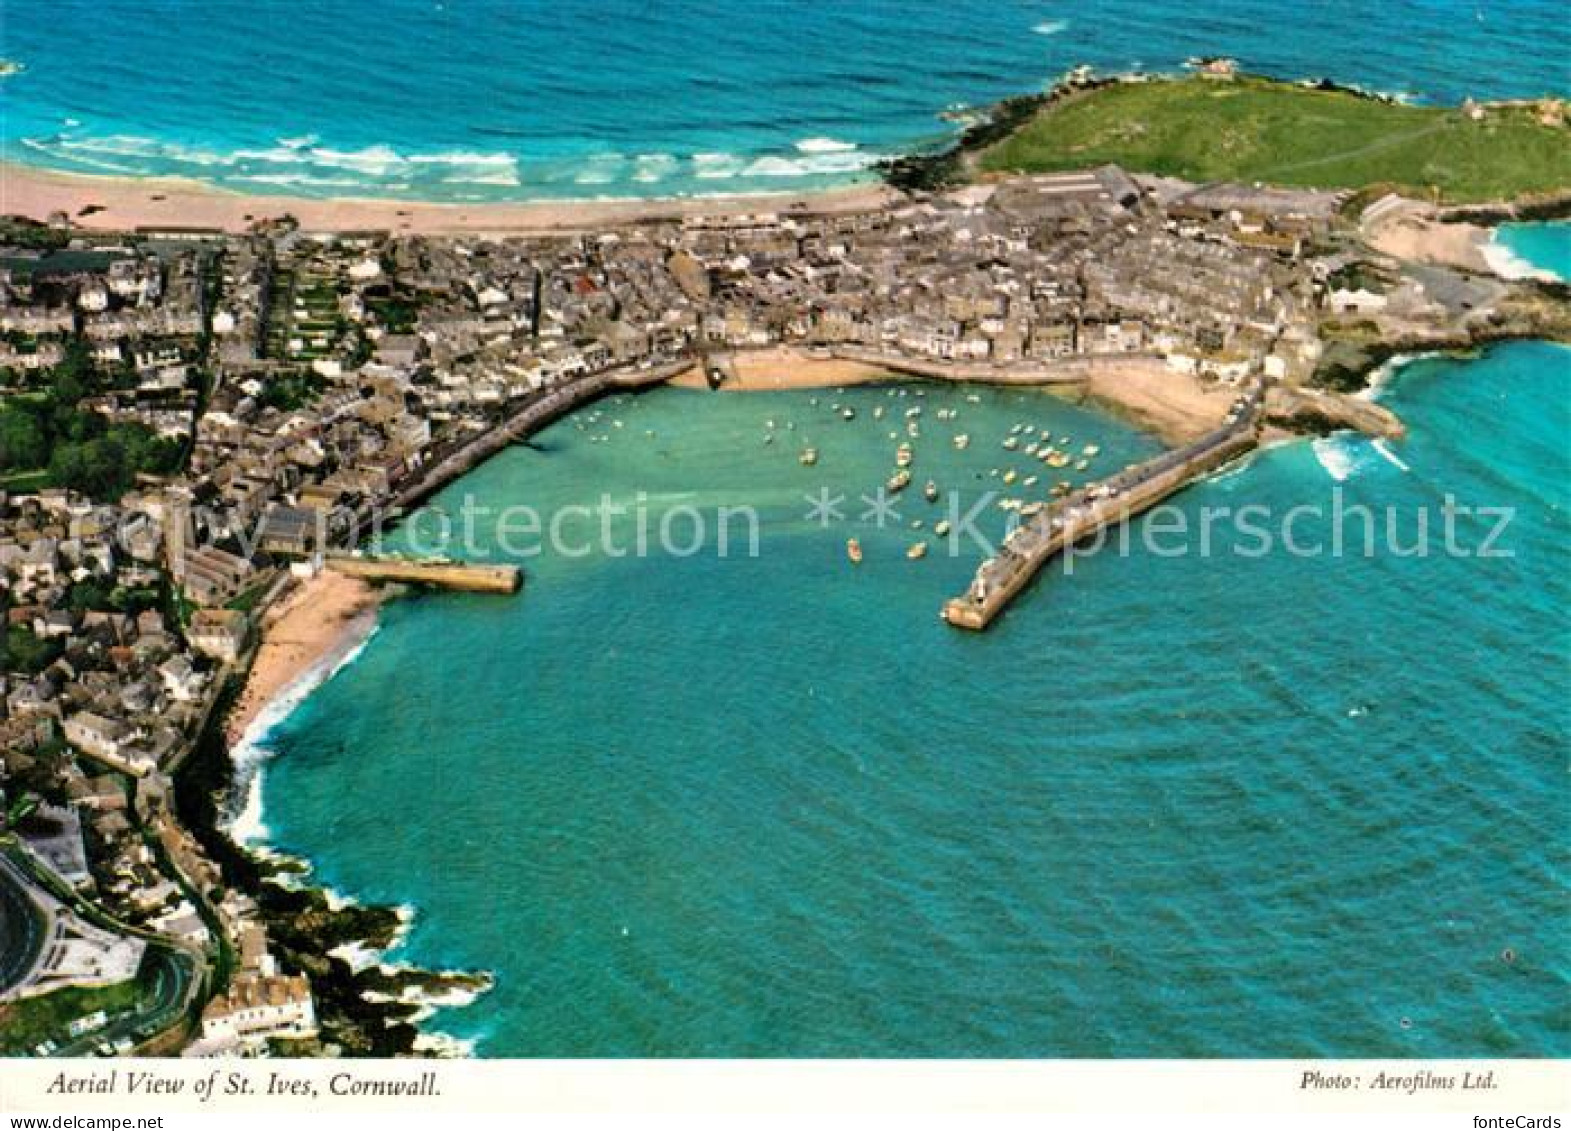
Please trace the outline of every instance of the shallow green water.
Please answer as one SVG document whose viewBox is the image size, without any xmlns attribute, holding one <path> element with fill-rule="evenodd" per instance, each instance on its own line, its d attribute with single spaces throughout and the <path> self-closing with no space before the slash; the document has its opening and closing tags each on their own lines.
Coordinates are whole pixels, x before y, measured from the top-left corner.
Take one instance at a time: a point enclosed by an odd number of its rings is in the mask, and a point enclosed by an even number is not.
<svg viewBox="0 0 1571 1131">
<path fill-rule="evenodd" d="M 496 989 L 439 1024 L 488 1055 L 1347 1056 L 1568 1054 L 1566 855 L 1568 692 L 1568 355 L 1562 348 L 1520 343 L 1471 361 L 1415 362 L 1386 397 L 1414 428 L 1391 460 L 1361 438 L 1291 444 L 1183 494 L 1178 513 L 1260 504 L 1394 507 L 1401 545 L 1412 545 L 1416 508 L 1444 501 L 1517 508 L 1491 559 L 1427 556 L 1239 556 L 1255 540 L 1217 522 L 1210 556 L 1141 546 L 1046 573 L 985 636 L 950 630 L 936 612 L 972 575 L 976 553 L 905 560 L 913 532 L 858 523 L 855 498 L 891 473 L 890 418 L 918 402 L 879 391 L 733 396 L 667 391 L 605 404 L 490 462 L 438 500 L 454 516 L 467 492 L 494 506 L 651 499 L 656 509 L 752 504 L 762 515 L 760 556 L 530 557 L 520 598 L 432 596 L 392 603 L 370 645 L 275 732 L 264 812 L 274 843 L 315 860 L 323 881 L 367 899 L 411 904 L 418 912 L 403 958 L 495 971 Z M 1155 449 L 1144 437 L 1040 395 L 927 391 L 914 471 L 947 487 L 991 488 L 1004 434 L 1021 420 L 1103 447 L 1102 471 Z M 850 523 L 807 522 L 803 494 L 820 486 L 851 496 Z M 1329 519 L 1299 516 L 1296 543 L 1329 542 Z M 1493 519 L 1458 519 L 1458 542 L 1476 552 Z M 906 518 L 930 513 L 913 488 L 902 497 Z M 843 547 L 854 532 L 868 553 L 854 568 Z M 796 461 L 808 439 L 822 454 L 812 470 Z M 850 424 L 830 414 L 834 401 L 856 406 Z"/>
</svg>

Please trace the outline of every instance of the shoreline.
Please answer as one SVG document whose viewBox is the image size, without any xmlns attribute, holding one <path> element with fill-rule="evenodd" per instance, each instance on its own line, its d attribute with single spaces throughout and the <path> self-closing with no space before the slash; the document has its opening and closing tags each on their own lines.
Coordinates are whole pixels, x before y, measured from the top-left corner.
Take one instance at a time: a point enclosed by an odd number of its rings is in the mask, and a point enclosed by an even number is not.
<svg viewBox="0 0 1571 1131">
<path fill-rule="evenodd" d="M 1083 378 L 1077 383 L 1043 381 L 1035 385 L 1000 374 L 996 381 L 957 375 L 899 373 L 884 365 L 836 356 L 819 356 L 798 346 L 784 345 L 723 354 L 731 371 L 717 391 L 735 393 L 808 390 L 872 383 L 930 382 L 959 385 L 985 385 L 997 388 L 1037 388 L 1077 402 L 1088 403 L 1119 421 L 1152 434 L 1169 446 L 1183 446 L 1218 425 L 1236 399 L 1236 390 L 1220 384 L 1208 386 L 1193 375 L 1175 371 L 1158 359 L 1137 355 L 1100 357 L 1074 363 L 1072 371 Z M 698 365 L 669 380 L 671 387 L 693 390 L 710 388 Z M 1044 377 L 1051 373 L 1053 362 L 1042 365 Z"/>
<path fill-rule="evenodd" d="M 192 179 L 177 177 L 133 177 L 74 173 L 7 161 L 0 162 L 0 215 L 20 215 L 40 219 L 63 210 L 77 230 L 121 233 L 141 228 L 215 229 L 237 234 L 264 220 L 292 216 L 304 229 L 330 231 L 383 230 L 405 234 L 543 234 L 607 228 L 700 215 L 743 215 L 760 212 L 839 213 L 873 210 L 888 204 L 900 194 L 881 180 L 798 193 L 773 192 L 682 197 L 606 199 L 543 199 L 465 203 L 362 197 L 322 198 L 241 193 Z"/>
<path fill-rule="evenodd" d="M 276 705 L 305 684 L 314 684 L 331 673 L 323 670 L 331 660 L 336 668 L 369 636 L 384 596 L 364 581 L 325 570 L 293 587 L 281 601 L 265 611 L 259 626 L 260 641 L 240 693 L 225 722 L 225 738 L 232 747 L 258 742 L 276 719 L 268 719 Z"/>
<path fill-rule="evenodd" d="M 363 1055 L 463 1056 L 473 1053 L 467 1042 L 425 1025 L 439 1010 L 467 1005 L 492 988 L 491 974 L 450 969 L 429 970 L 393 955 L 407 938 L 415 908 L 372 904 L 336 889 L 316 875 L 316 863 L 273 846 L 264 818 L 260 786 L 271 752 L 262 744 L 273 728 L 357 656 L 377 631 L 379 609 L 397 590 L 380 590 L 359 579 L 324 570 L 292 587 L 262 616 L 261 638 L 248 671 L 236 679 L 227 712 L 213 720 L 206 765 L 192 770 L 217 776 L 221 801 L 206 811 L 208 818 L 186 818 L 194 832 L 222 841 L 221 859 L 238 863 L 233 881 L 257 900 L 270 937 L 293 954 L 294 964 L 310 975 L 324 1018 L 323 1035 L 299 1053 L 334 1056 L 350 1040 Z"/>
</svg>

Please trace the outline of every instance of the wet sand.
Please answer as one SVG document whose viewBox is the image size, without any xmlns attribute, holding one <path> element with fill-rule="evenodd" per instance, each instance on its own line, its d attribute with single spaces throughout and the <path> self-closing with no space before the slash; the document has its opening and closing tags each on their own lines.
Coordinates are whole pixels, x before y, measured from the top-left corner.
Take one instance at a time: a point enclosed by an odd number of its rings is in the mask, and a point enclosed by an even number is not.
<svg viewBox="0 0 1571 1131">
<path fill-rule="evenodd" d="M 1091 369 L 1087 392 L 1092 400 L 1101 403 L 1137 426 L 1152 432 L 1174 447 L 1185 444 L 1218 426 L 1239 394 L 1236 388 L 1201 381 L 1198 377 L 1171 370 L 1159 360 L 1132 358 L 1104 360 Z"/>
<path fill-rule="evenodd" d="M 381 593 L 364 581 L 326 571 L 301 583 L 264 615 L 261 630 L 262 640 L 243 691 L 226 721 L 226 736 L 231 745 L 238 743 L 248 728 L 275 698 L 342 646 L 348 638 L 359 634 L 379 603 Z"/>
<path fill-rule="evenodd" d="M 1219 425 L 1239 393 L 1231 387 L 1202 382 L 1199 378 L 1171 370 L 1162 360 L 1145 357 L 1102 357 L 1069 363 L 1086 378 L 1084 386 L 1042 385 L 1044 389 L 1073 398 L 1085 396 L 1119 416 L 1177 446 L 1190 442 Z M 720 387 L 721 392 L 778 391 L 815 389 L 884 381 L 908 381 L 924 379 L 896 374 L 884 366 L 847 359 L 817 356 L 798 348 L 784 346 L 761 350 L 741 351 L 728 355 L 733 373 Z M 695 366 L 668 382 L 677 388 L 707 389 L 704 374 Z M 998 385 L 1020 386 L 1020 380 L 999 380 Z"/>
<path fill-rule="evenodd" d="M 724 355 L 729 361 L 731 374 L 720 387 L 721 391 L 776 391 L 819 388 L 904 379 L 882 366 L 846 359 L 816 356 L 798 348 L 784 346 L 768 349 L 743 351 Z M 674 387 L 708 389 L 705 374 L 696 366 L 669 381 Z"/>
<path fill-rule="evenodd" d="M 602 228 L 660 218 L 778 211 L 853 212 L 879 208 L 899 195 L 879 182 L 816 193 L 774 194 L 666 199 L 528 201 L 460 204 L 372 199 L 325 199 L 239 194 L 183 178 L 127 178 L 78 175 L 0 162 L 0 214 L 45 219 L 54 212 L 65 212 L 75 225 L 89 230 L 126 230 L 145 227 L 193 227 L 243 231 L 256 221 L 290 215 L 307 231 L 379 230 L 424 234 L 459 232 L 517 234 Z"/>
</svg>

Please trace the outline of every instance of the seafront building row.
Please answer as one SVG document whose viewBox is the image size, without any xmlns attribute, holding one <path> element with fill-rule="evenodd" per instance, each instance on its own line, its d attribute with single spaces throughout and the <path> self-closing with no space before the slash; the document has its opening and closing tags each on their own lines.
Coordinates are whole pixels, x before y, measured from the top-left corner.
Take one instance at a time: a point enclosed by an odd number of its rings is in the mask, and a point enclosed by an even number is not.
<svg viewBox="0 0 1571 1131">
<path fill-rule="evenodd" d="M 498 236 L 304 231 L 288 219 L 261 222 L 244 234 L 186 229 L 90 234 L 59 214 L 43 224 L 9 217 L 0 236 L 0 374 L 8 442 L 37 450 L 40 467 L 21 466 L 10 451 L 0 496 L 0 573 L 8 658 L 0 686 L 0 788 L 16 834 L 17 883 L 36 888 L 42 872 L 100 912 L 125 939 L 158 940 L 210 967 L 220 949 L 241 956 L 225 988 L 196 978 L 189 993 L 199 1051 L 232 1051 L 309 1038 L 316 1026 L 308 980 L 276 969 L 259 912 L 174 818 L 174 777 L 255 646 L 254 619 L 310 562 L 352 548 L 372 513 L 412 503 L 550 418 L 611 389 L 646 385 L 732 352 L 786 345 L 946 375 L 1048 380 L 1104 358 L 1146 358 L 1180 378 L 1235 387 L 1242 407 L 1224 429 L 1257 429 L 1265 390 L 1309 381 L 1320 362 L 1326 325 L 1367 322 L 1372 333 L 1486 316 L 1493 289 L 1369 255 L 1341 215 L 1342 195 L 1141 179 L 1113 167 L 983 185 L 861 213 L 818 215 L 807 209 L 652 220 L 598 232 Z M 1071 496 L 1043 510 L 980 575 L 952 619 L 989 618 L 1018 573 L 1103 498 Z M 61 966 L 31 961 L 1 989 L 14 997 L 59 984 Z M 1138 496 L 1143 479 L 1106 488 Z"/>
</svg>

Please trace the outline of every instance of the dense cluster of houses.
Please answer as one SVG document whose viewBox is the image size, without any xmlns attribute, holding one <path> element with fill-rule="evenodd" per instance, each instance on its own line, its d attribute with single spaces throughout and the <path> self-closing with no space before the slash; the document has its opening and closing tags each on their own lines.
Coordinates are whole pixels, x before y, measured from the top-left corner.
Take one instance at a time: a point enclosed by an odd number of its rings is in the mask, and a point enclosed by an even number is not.
<svg viewBox="0 0 1571 1131">
<path fill-rule="evenodd" d="M 584 374 L 659 368 L 710 353 L 786 344 L 948 364 L 1027 366 L 1109 354 L 1159 355 L 1174 369 L 1234 382 L 1309 373 L 1318 355 L 1315 321 L 1329 307 L 1359 310 L 1403 296 L 1327 285 L 1340 267 L 1321 263 L 1340 199 L 1330 195 L 1136 179 L 1113 167 L 974 187 L 865 213 L 729 215 L 650 221 L 600 233 L 507 238 L 302 232 L 291 222 L 266 222 L 244 236 L 168 229 L 115 237 L 80 234 L 54 253 L 0 248 L 0 393 L 24 395 L 42 386 L 70 343 L 85 342 L 103 380 L 89 407 L 113 420 L 136 421 L 187 446 L 183 474 L 141 484 L 119 499 L 88 500 L 58 489 L 0 492 L 0 593 L 8 636 L 32 661 L 8 663 L 0 683 L 0 792 L 42 791 L 55 804 L 39 858 L 121 920 L 200 952 L 218 929 L 255 958 L 204 1019 L 204 1047 L 221 1050 L 314 1028 L 308 985 L 271 969 L 254 907 L 220 886 L 217 870 L 170 816 L 171 775 L 203 724 L 227 675 L 247 662 L 254 611 L 295 566 L 352 537 L 364 515 L 534 401 Z"/>
</svg>

